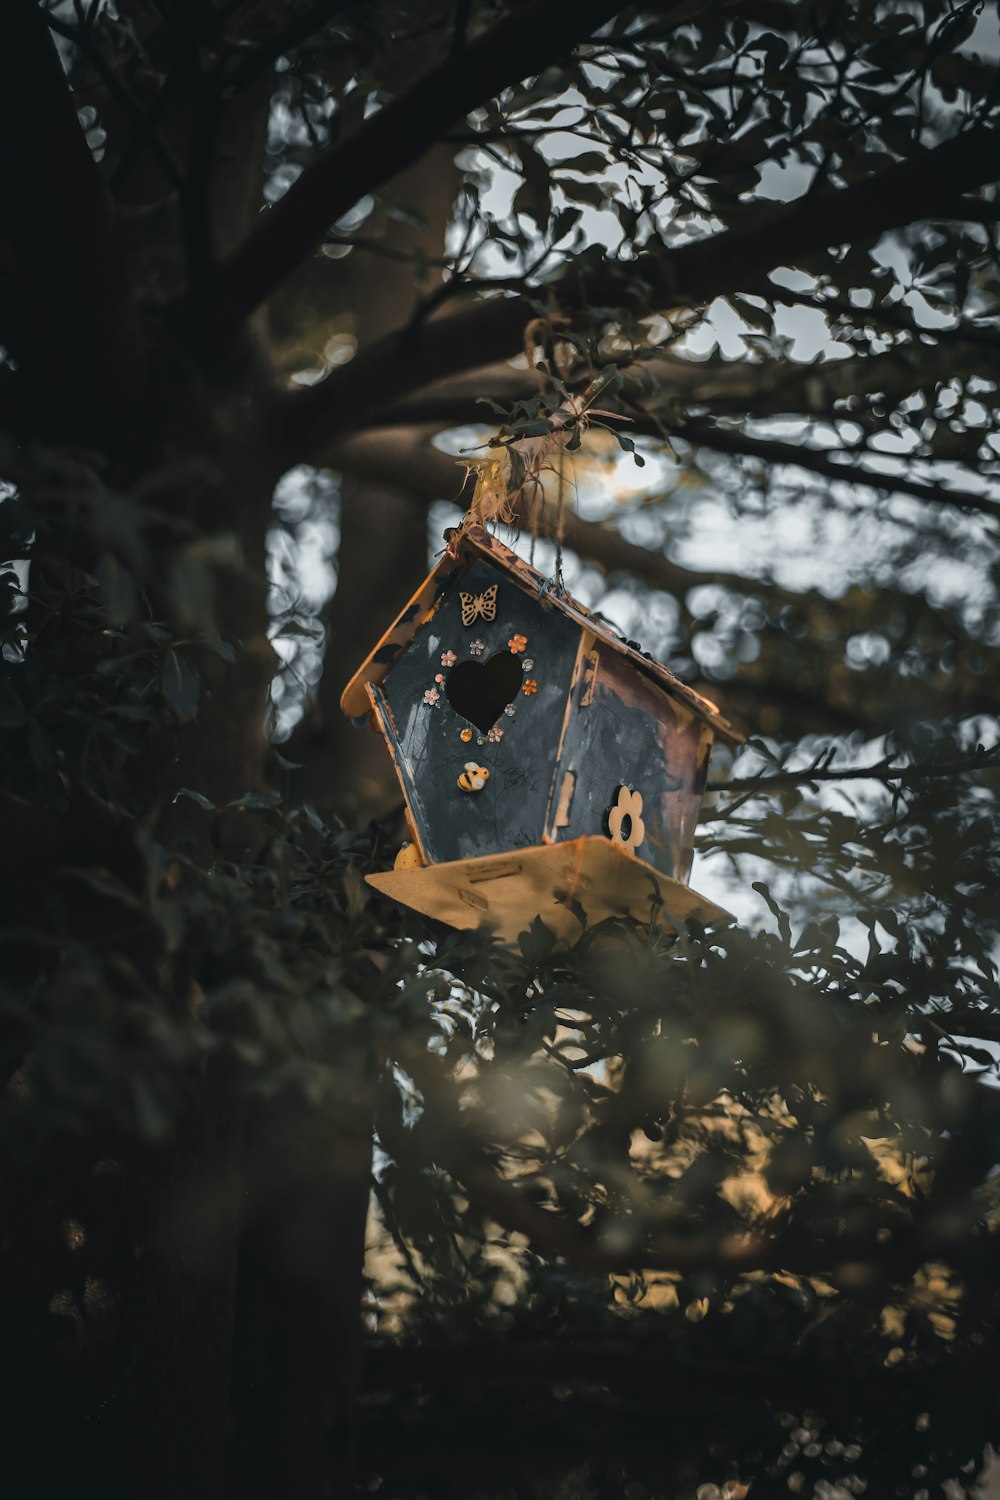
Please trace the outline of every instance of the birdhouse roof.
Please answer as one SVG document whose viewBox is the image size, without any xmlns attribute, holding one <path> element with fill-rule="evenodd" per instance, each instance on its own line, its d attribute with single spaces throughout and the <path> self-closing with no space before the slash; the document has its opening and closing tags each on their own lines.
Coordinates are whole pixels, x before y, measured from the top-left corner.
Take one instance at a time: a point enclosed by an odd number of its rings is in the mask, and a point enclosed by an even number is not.
<svg viewBox="0 0 1000 1500">
<path fill-rule="evenodd" d="M 480 526 L 470 526 L 450 547 L 345 687 L 340 704 L 346 715 L 357 718 L 368 713 L 370 704 L 365 684 L 381 682 L 404 652 L 418 629 L 431 615 L 456 575 L 464 572 L 478 558 L 506 576 L 518 589 L 539 601 L 541 606 L 559 611 L 631 663 L 639 673 L 647 677 L 713 727 L 715 733 L 738 744 L 745 737 L 722 716 L 714 704 L 681 681 L 670 670 L 622 639 L 604 622 L 568 594 L 555 592 L 542 574 Z"/>
</svg>

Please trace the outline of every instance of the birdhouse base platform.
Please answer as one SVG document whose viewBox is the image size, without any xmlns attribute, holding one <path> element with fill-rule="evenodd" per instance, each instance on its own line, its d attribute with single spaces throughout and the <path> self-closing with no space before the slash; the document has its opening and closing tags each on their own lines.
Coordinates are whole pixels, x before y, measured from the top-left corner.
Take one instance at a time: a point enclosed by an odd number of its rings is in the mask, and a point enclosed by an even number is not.
<svg viewBox="0 0 1000 1500">
<path fill-rule="evenodd" d="M 602 836 L 589 836 L 566 842 L 532 847 L 481 857 L 395 870 L 365 877 L 370 885 L 404 905 L 459 929 L 481 928 L 504 940 L 514 940 L 538 916 L 564 940 L 572 944 L 584 929 L 577 913 L 581 908 L 590 927 L 610 917 L 629 917 L 670 930 L 677 923 L 695 920 L 707 927 L 730 924 L 732 916 L 682 883 L 667 876 Z"/>
</svg>

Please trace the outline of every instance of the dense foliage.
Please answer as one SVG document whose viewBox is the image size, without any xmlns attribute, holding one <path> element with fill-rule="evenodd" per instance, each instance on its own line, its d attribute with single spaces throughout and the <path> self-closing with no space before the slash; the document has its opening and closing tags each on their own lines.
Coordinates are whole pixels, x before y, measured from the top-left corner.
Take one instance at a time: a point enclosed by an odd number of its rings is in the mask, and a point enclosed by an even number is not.
<svg viewBox="0 0 1000 1500">
<path fill-rule="evenodd" d="M 998 17 L 993 3 L 733 0 L 634 8 L 602 0 L 367 5 L 325 0 L 6 0 L 0 20 L 0 559 L 0 820 L 5 876 L 0 914 L 0 1221 L 6 1493 L 208 1496 L 487 1496 L 925 1495 L 974 1479 L 999 1428 L 994 1372 L 997 1351 L 998 739 Z M 739 918 L 721 933 L 587 925 L 569 951 L 538 921 L 507 947 L 429 924 L 378 899 L 362 876 L 389 863 L 403 831 L 388 759 L 337 714 L 339 691 L 460 513 L 455 458 L 502 427 L 515 453 L 597 377 L 608 417 L 578 443 L 575 504 L 522 510 L 523 544 L 554 569 L 557 526 L 568 586 L 720 703 L 750 736 L 739 756 L 717 755 L 699 838 L 697 880 Z"/>
</svg>

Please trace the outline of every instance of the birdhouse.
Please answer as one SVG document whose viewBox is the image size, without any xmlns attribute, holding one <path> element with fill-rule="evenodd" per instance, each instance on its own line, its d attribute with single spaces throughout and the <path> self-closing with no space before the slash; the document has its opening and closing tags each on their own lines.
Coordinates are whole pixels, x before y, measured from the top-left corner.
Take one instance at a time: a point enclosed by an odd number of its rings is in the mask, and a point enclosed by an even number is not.
<svg viewBox="0 0 1000 1500">
<path fill-rule="evenodd" d="M 472 526 L 458 537 L 349 683 L 341 699 L 344 713 L 367 720 L 385 737 L 401 787 L 413 845 L 404 846 L 393 871 L 368 876 L 369 883 L 402 903 L 456 927 L 483 927 L 509 939 L 530 925 L 536 914 L 569 941 L 603 917 L 628 915 L 643 921 L 699 920 L 706 925 L 727 915 L 688 887 L 696 823 L 714 736 L 741 738 L 711 704 L 569 597 L 553 591 L 539 573 L 479 526 Z"/>
</svg>

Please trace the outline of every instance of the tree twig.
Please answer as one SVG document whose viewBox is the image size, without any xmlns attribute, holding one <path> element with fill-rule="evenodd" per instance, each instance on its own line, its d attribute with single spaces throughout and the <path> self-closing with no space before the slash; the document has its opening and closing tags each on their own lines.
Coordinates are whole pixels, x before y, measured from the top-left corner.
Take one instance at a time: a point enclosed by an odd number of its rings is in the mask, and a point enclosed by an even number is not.
<svg viewBox="0 0 1000 1500">
<path fill-rule="evenodd" d="M 971 771 L 1000 770 L 1000 747 L 978 748 L 974 753 L 949 761 L 900 766 L 894 765 L 891 756 L 870 765 L 838 767 L 820 764 L 795 770 L 782 771 L 756 777 L 747 777 L 707 783 L 706 792 L 737 794 L 741 800 L 753 793 L 812 785 L 824 782 L 840 782 L 852 780 L 876 780 L 901 784 L 912 784 L 928 779 L 961 775 Z"/>
<path fill-rule="evenodd" d="M 534 74 L 571 49 L 575 42 L 618 12 L 622 0 L 530 0 L 458 54 L 449 57 L 365 123 L 352 137 L 322 154 L 257 225 L 240 248 L 225 262 L 215 285 L 196 315 L 208 318 L 212 331 L 224 335 L 235 330 L 321 241 L 327 229 L 365 195 L 418 160 L 446 130 L 469 111 L 524 75 L 526 64 Z M 530 60 L 525 50 L 525 36 L 532 36 Z"/>
<path fill-rule="evenodd" d="M 795 466 L 820 475 L 827 479 L 883 491 L 907 494 L 931 505 L 943 505 L 965 512 L 980 513 L 1000 520 L 1000 502 L 970 491 L 955 490 L 900 474 L 879 474 L 853 463 L 839 463 L 833 455 L 840 450 L 822 450 L 805 445 L 787 443 L 777 439 L 755 437 L 735 428 L 704 422 L 687 422 L 671 428 L 671 435 L 701 447 L 736 456 L 757 458 L 769 464 Z"/>
<path fill-rule="evenodd" d="M 769 274 L 777 263 L 795 264 L 834 245 L 868 239 L 888 229 L 946 213 L 959 192 L 981 185 L 995 176 L 1000 129 L 981 124 L 847 188 L 777 205 L 754 204 L 727 230 L 707 238 L 645 254 L 621 266 L 607 264 L 587 276 L 566 277 L 547 286 L 563 310 L 615 304 L 646 313 L 660 305 L 695 305 L 703 298 L 738 291 L 773 297 L 776 291 Z M 532 297 L 516 296 L 488 298 L 447 318 L 431 321 L 405 336 L 402 332 L 379 341 L 318 385 L 299 393 L 287 427 L 304 461 L 311 443 L 365 420 L 368 414 L 436 380 L 518 352 L 525 326 L 537 312 Z M 225 294 L 221 306 L 234 315 L 241 295 Z M 244 274 L 245 246 L 231 272 L 238 279 Z M 276 256 L 288 258 L 293 233 Z M 308 172 L 281 202 L 286 203 L 309 176 Z M 267 217 L 277 225 L 278 208 Z M 257 281 L 268 274 L 262 263 Z M 269 254 L 270 239 L 261 247 Z"/>
</svg>

